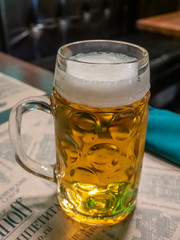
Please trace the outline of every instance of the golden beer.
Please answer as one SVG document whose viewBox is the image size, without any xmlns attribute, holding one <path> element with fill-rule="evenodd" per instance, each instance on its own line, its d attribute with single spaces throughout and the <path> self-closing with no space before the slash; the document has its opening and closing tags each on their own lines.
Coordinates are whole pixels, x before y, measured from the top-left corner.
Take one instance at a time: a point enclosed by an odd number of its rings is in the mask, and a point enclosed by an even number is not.
<svg viewBox="0 0 180 240">
<path fill-rule="evenodd" d="M 53 91 L 50 97 L 31 97 L 23 100 L 13 108 L 10 118 L 10 137 L 17 161 L 24 169 L 38 176 L 57 183 L 58 200 L 64 211 L 75 220 L 92 224 L 112 225 L 124 219 L 131 213 L 135 206 L 138 187 L 140 178 L 145 141 L 148 113 L 148 102 L 150 94 L 149 59 L 147 51 L 141 47 L 133 44 L 123 42 L 103 40 L 92 40 L 66 44 L 59 49 L 57 56 Z M 57 160 L 55 165 L 48 164 L 44 165 L 32 160 L 25 152 L 20 137 L 21 122 L 23 113 L 34 109 L 38 109 L 52 114 L 54 119 Z"/>
<path fill-rule="evenodd" d="M 134 207 L 136 200 L 136 195 L 140 177 L 146 132 L 147 121 L 148 117 L 148 106 L 149 92 L 140 100 L 130 105 L 124 106 L 117 108 L 96 108 L 70 103 L 61 97 L 55 89 L 54 90 L 51 99 L 54 109 L 52 110 L 55 121 L 56 144 L 57 154 L 57 165 L 58 199 L 63 209 L 71 216 L 81 221 L 85 220 L 91 223 L 113 224 L 125 218 Z"/>
<path fill-rule="evenodd" d="M 146 51 L 134 45 L 112 41 L 87 41 L 78 43 L 68 44 L 61 48 L 57 57 L 54 84 L 54 88 L 51 97 L 51 111 L 54 117 L 57 160 L 56 168 L 55 172 L 58 185 L 57 189 L 59 202 L 68 215 L 79 221 L 95 224 L 114 224 L 127 217 L 134 207 L 140 178 L 145 141 L 148 114 L 149 86 L 149 74 L 148 55 Z"/>
</svg>

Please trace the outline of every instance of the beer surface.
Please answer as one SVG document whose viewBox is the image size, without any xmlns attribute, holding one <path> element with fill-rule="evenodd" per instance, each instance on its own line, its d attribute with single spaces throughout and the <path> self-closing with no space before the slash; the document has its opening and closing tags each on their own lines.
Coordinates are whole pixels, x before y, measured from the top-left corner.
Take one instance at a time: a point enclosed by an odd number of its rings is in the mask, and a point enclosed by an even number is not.
<svg viewBox="0 0 180 240">
<path fill-rule="evenodd" d="M 150 87 L 149 76 L 149 68 L 147 64 L 142 71 L 139 68 L 139 62 L 134 58 L 121 54 L 101 52 L 100 53 L 92 52 L 91 53 L 85 54 L 80 53 L 67 59 L 65 65 L 59 62 L 59 68 L 56 68 L 55 80 L 54 81 L 54 86 L 59 94 L 68 101 L 88 106 L 97 107 L 116 107 L 130 104 L 139 100 L 146 94 Z"/>
</svg>

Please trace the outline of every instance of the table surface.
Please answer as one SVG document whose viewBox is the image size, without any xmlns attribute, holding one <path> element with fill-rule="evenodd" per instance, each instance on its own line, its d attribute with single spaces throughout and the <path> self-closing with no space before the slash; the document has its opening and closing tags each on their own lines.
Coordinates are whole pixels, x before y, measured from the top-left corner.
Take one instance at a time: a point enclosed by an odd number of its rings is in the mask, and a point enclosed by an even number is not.
<svg viewBox="0 0 180 240">
<path fill-rule="evenodd" d="M 155 32 L 167 35 L 178 37 L 180 37 L 180 11 L 176 11 L 171 13 L 159 15 L 141 19 L 138 19 L 136 23 L 137 28 L 141 30 L 146 30 L 151 32 Z"/>
<path fill-rule="evenodd" d="M 30 63 L 24 61 L 1 52 L 0 53 L 0 72 L 1 72 L 19 80 L 30 85 L 38 88 L 44 91 L 49 95 L 51 93 L 53 84 L 53 80 L 54 76 L 53 73 L 45 69 L 39 67 Z"/>
<path fill-rule="evenodd" d="M 14 78 L 19 80 L 20 81 L 42 90 L 48 95 L 50 95 L 53 87 L 53 83 L 54 75 L 53 73 L 45 69 L 39 67 L 30 63 L 24 61 L 1 52 L 0 53 L 0 72 L 1 72 Z M 8 121 L 11 108 L 1 113 L 0 122 L 0 124 L 4 123 L 4 122 Z"/>
<path fill-rule="evenodd" d="M 11 192 L 13 188 L 6 186 L 6 177 L 2 171 L 3 167 L 8 168 L 5 170 L 11 172 L 13 180 L 14 188 L 22 189 L 23 195 L 17 191 L 17 195 L 13 199 L 14 203 L 19 204 L 18 199 L 23 199 L 23 203 L 27 203 L 32 209 L 26 208 L 32 213 L 25 223 L 19 231 L 20 239 L 26 234 L 25 230 L 38 220 L 44 213 L 48 214 L 49 208 L 51 211 L 52 220 L 48 222 L 43 228 L 48 228 L 43 231 L 41 229 L 33 234 L 35 236 L 31 239 L 44 239 L 45 230 L 50 229 L 52 233 L 49 231 L 45 239 L 62 239 L 66 240 L 71 239 L 102 239 L 106 240 L 115 239 L 119 240 L 121 235 L 124 240 L 134 239 L 143 240 L 152 240 L 152 236 L 156 235 L 153 239 L 179 239 L 180 225 L 179 210 L 180 212 L 179 203 L 179 181 L 180 183 L 179 169 L 172 164 L 167 163 L 156 156 L 149 154 L 145 154 L 142 175 L 142 179 L 138 195 L 138 199 L 136 209 L 132 216 L 124 222 L 109 228 L 98 229 L 97 227 L 92 228 L 89 228 L 78 225 L 65 216 L 63 212 L 57 207 L 57 200 L 54 194 L 55 189 L 52 185 L 42 182 L 32 175 L 23 175 L 25 171 L 22 170 L 15 165 L 15 160 L 10 159 L 10 150 L 8 150 L 8 144 L 4 147 L 4 141 L 1 145 L 0 154 L 3 150 L 0 160 L 2 165 L 0 175 L 3 185 L 3 176 L 4 178 L 4 185 L 7 193 Z M 50 72 L 28 63 L 0 52 L 0 71 L 21 81 L 43 90 L 48 94 L 51 92 L 53 83 L 53 74 Z M 39 190 L 41 197 L 37 199 L 38 193 L 34 189 L 34 185 L 40 186 Z M 6 239 L 13 239 L 10 237 L 18 231 L 8 232 Z M 7 214 L 12 214 L 8 208 L 8 213 L 5 212 L 0 221 L 5 218 Z M 83 238 L 75 238 L 80 234 L 79 227 L 83 230 L 81 233 Z M 3 206 L 9 207 L 9 202 L 4 201 Z M 48 127 L 42 129 L 44 130 L 49 128 L 49 121 L 47 121 Z M 7 196 L 1 194 L 1 200 Z M 165 223 L 166 231 L 164 231 L 164 225 L 161 223 Z M 30 201 L 37 203 L 30 205 Z M 46 137 L 44 143 L 48 143 Z M 32 182 L 31 186 L 28 182 Z M 35 126 L 38 128 L 39 124 Z M 7 154 L 5 154 L 7 149 Z"/>
</svg>

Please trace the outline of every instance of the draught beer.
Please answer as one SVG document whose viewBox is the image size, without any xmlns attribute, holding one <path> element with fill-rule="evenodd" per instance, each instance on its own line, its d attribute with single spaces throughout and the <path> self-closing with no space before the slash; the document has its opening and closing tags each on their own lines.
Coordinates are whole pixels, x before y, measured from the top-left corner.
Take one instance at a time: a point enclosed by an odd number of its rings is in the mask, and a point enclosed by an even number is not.
<svg viewBox="0 0 180 240">
<path fill-rule="evenodd" d="M 126 218 L 134 208 L 140 178 L 145 141 L 148 113 L 148 102 L 150 94 L 149 63 L 148 54 L 146 50 L 139 46 L 124 42 L 101 40 L 92 40 L 72 43 L 62 46 L 59 50 L 57 56 L 54 82 L 54 86 L 51 96 L 31 97 L 24 99 L 13 107 L 10 117 L 9 126 L 11 143 L 14 149 L 16 160 L 24 169 L 35 175 L 57 183 L 57 190 L 59 203 L 68 215 L 77 220 L 91 224 L 112 225 Z M 20 136 L 22 113 L 36 109 L 52 114 L 54 118 L 57 160 L 55 165 L 39 163 L 33 160 L 25 153 Z"/>
<path fill-rule="evenodd" d="M 134 45 L 115 42 L 92 41 L 92 42 L 77 43 L 68 45 L 60 49 L 57 59 L 53 92 L 51 98 L 51 110 L 54 117 L 55 127 L 56 150 L 57 154 L 56 177 L 58 185 L 58 199 L 60 204 L 68 215 L 79 221 L 84 221 L 89 223 L 108 224 L 114 224 L 126 218 L 133 209 L 135 205 L 142 164 L 148 115 L 149 85 L 149 74 L 148 61 L 143 62 L 139 52 L 131 54 L 131 50 L 137 49 L 147 55 L 146 51 Z M 124 51 L 128 45 L 129 51 Z"/>
</svg>

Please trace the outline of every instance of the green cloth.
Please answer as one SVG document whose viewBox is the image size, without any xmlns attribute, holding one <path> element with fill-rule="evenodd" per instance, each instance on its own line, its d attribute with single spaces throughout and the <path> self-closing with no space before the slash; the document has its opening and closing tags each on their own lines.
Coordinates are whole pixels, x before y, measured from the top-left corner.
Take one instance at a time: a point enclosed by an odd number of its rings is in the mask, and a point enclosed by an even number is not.
<svg viewBox="0 0 180 240">
<path fill-rule="evenodd" d="M 146 140 L 146 150 L 153 152 L 179 165 L 180 165 L 180 115 L 167 110 L 162 110 L 156 109 L 150 106 L 149 109 L 149 114 L 147 131 Z"/>
</svg>

